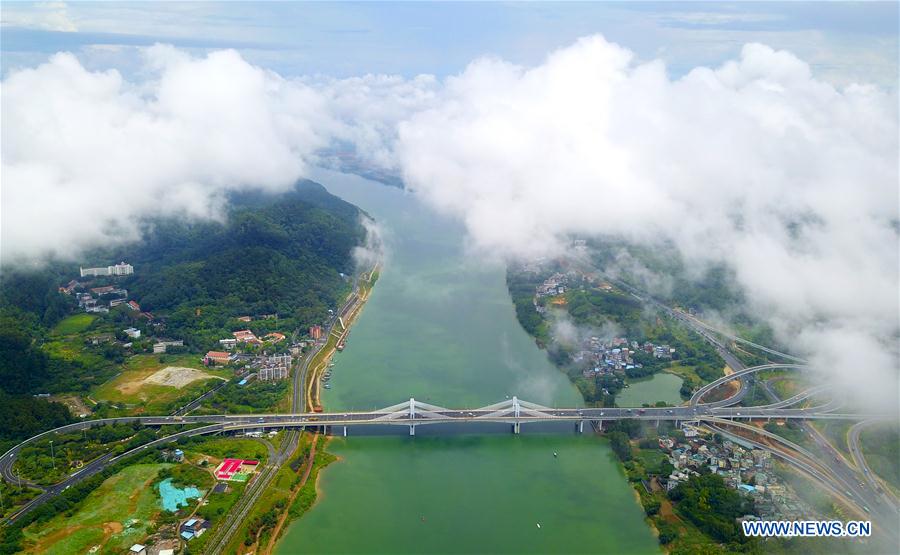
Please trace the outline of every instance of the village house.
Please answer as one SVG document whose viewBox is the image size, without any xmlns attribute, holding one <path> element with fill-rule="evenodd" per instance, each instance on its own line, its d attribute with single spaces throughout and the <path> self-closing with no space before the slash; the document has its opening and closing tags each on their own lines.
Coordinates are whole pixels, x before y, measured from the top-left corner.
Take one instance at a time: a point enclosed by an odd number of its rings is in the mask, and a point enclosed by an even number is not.
<svg viewBox="0 0 900 555">
<path fill-rule="evenodd" d="M 183 347 L 184 345 L 183 340 L 161 340 L 153 345 L 153 353 L 159 354 L 160 353 L 165 353 L 169 347 Z"/>
<path fill-rule="evenodd" d="M 203 363 L 208 366 L 215 365 L 226 365 L 232 361 L 232 354 L 227 352 L 214 351 L 210 351 L 203 357 Z"/>
<path fill-rule="evenodd" d="M 240 330 L 232 333 L 237 341 L 241 343 L 260 344 L 261 342 L 255 335 L 252 331 L 248 330 Z"/>
<path fill-rule="evenodd" d="M 220 343 L 221 347 L 226 349 L 231 350 L 235 348 L 237 344 L 237 339 L 231 338 L 227 338 L 225 339 L 220 339 L 218 342 Z"/>
</svg>

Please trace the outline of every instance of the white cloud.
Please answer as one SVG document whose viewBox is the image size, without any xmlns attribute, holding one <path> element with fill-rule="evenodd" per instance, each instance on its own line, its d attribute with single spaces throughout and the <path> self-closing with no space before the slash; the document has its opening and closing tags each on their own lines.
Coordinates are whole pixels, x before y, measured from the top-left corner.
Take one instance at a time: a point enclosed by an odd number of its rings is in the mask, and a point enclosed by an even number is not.
<svg viewBox="0 0 900 555">
<path fill-rule="evenodd" d="M 2 26 L 33 28 L 52 31 L 73 32 L 78 31 L 77 25 L 70 18 L 66 2 L 38 2 L 31 4 L 21 4 L 6 2 L 3 7 L 2 16 Z"/>
<path fill-rule="evenodd" d="M 671 23 L 704 26 L 718 26 L 739 23 L 757 23 L 779 21 L 785 20 L 780 14 L 768 13 L 726 12 L 708 12 L 696 11 L 694 12 L 675 12 L 659 14 L 655 17 L 663 24 Z"/>
<path fill-rule="evenodd" d="M 477 248 L 516 257 L 557 253 L 570 235 L 612 235 L 651 245 L 670 241 L 691 264 L 723 261 L 733 269 L 753 309 L 774 325 L 786 343 L 803 349 L 821 369 L 840 365 L 830 378 L 867 401 L 895 407 L 897 375 L 898 295 L 898 154 L 896 97 L 871 86 L 853 85 L 840 89 L 812 77 L 809 66 L 789 53 L 754 44 L 745 46 L 739 58 L 714 69 L 698 67 L 680 79 L 670 80 L 661 61 L 634 64 L 632 53 L 595 35 L 553 53 L 540 66 L 525 68 L 494 59 L 475 60 L 461 75 L 448 79 L 435 108 L 415 114 L 401 124 L 397 151 L 407 183 L 430 203 L 464 220 Z M 860 380 L 863 371 L 878 379 Z M 846 338 L 847 354 L 838 338 Z"/>
<path fill-rule="evenodd" d="M 55 253 L 72 256 L 86 246 L 131 237 L 137 217 L 181 213 L 193 216 L 212 217 L 225 191 L 252 186 L 270 190 L 283 190 L 303 174 L 305 159 L 326 143 L 313 129 L 322 112 L 319 94 L 248 64 L 234 51 L 214 52 L 203 58 L 192 58 L 170 47 L 158 46 L 145 50 L 148 81 L 138 85 L 124 81 L 116 71 L 88 72 L 71 54 L 58 54 L 39 67 L 12 73 L 2 84 L 3 262 Z"/>
<path fill-rule="evenodd" d="M 575 235 L 617 236 L 645 245 L 672 245 L 689 264 L 726 263 L 732 270 L 752 309 L 773 325 L 783 342 L 806 353 L 834 381 L 871 404 L 896 406 L 898 314 L 898 131 L 896 95 L 868 85 L 833 86 L 813 76 L 807 64 L 791 54 L 754 43 L 744 47 L 739 58 L 715 68 L 699 67 L 673 80 L 660 60 L 637 64 L 631 52 L 594 35 L 550 54 L 540 66 L 522 67 L 494 58 L 477 59 L 458 75 L 439 81 L 427 75 L 411 79 L 372 75 L 340 81 L 315 78 L 288 80 L 247 63 L 235 51 L 219 51 L 198 59 L 167 46 L 146 49 L 142 83 L 127 83 L 117 71 L 89 72 L 70 54 L 59 54 L 37 68 L 12 72 L 2 83 L 2 258 L 5 263 L 52 253 L 74 255 L 84 247 L 133 235 L 135 219 L 164 214 L 213 217 L 226 192 L 251 186 L 280 191 L 292 184 L 323 148 L 347 141 L 373 165 L 401 170 L 409 186 L 427 202 L 463 220 L 476 251 L 509 257 L 555 254 Z"/>
</svg>

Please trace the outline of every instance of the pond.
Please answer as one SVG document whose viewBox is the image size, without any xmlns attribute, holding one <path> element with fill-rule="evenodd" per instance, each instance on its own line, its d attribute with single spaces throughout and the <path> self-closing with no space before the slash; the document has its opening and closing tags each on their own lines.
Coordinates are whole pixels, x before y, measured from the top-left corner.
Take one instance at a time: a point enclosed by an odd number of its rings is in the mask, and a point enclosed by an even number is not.
<svg viewBox="0 0 900 555">
<path fill-rule="evenodd" d="M 177 511 L 180 507 L 187 506 L 189 499 L 202 497 L 200 490 L 194 487 L 179 488 L 173 485 L 171 478 L 167 478 L 160 482 L 158 486 L 162 506 L 164 510 L 171 512 Z"/>
<path fill-rule="evenodd" d="M 629 380 L 629 387 L 622 390 L 616 397 L 616 404 L 621 407 L 636 407 L 646 403 L 652 405 L 659 401 L 663 401 L 671 405 L 680 405 L 683 401 L 679 392 L 683 382 L 682 378 L 676 375 L 665 372 L 660 372 L 649 377 Z"/>
</svg>

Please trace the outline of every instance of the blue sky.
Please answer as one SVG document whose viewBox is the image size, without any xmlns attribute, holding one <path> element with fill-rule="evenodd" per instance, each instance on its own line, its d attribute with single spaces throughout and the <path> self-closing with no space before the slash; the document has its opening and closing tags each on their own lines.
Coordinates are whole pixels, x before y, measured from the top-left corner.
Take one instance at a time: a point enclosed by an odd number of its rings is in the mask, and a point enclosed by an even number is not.
<svg viewBox="0 0 900 555">
<path fill-rule="evenodd" d="M 477 56 L 495 55 L 520 64 L 538 64 L 550 50 L 568 45 L 580 36 L 598 33 L 634 51 L 640 59 L 662 58 L 676 77 L 696 65 L 715 65 L 735 56 L 745 42 L 761 42 L 791 51 L 810 63 L 817 75 L 839 84 L 864 80 L 896 89 L 898 57 L 898 3 L 607 3 L 260 3 L 164 3 L 116 2 L 32 3 L 2 2 L 2 74 L 18 67 L 35 66 L 56 51 L 72 51 L 90 68 L 116 67 L 127 74 L 137 68 L 138 48 L 161 41 L 198 52 L 228 47 L 238 49 L 247 60 L 287 76 L 319 74 L 341 77 L 371 73 L 448 75 L 456 73 Z"/>
</svg>

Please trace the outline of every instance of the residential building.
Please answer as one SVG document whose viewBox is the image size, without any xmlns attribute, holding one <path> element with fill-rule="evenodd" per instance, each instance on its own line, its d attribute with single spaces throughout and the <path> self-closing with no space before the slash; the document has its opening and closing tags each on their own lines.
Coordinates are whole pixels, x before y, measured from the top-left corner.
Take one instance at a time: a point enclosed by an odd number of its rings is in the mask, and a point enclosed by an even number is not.
<svg viewBox="0 0 900 555">
<path fill-rule="evenodd" d="M 123 330 L 124 333 L 129 337 L 133 339 L 136 339 L 141 337 L 141 332 L 140 330 L 136 328 L 131 327 Z"/>
<path fill-rule="evenodd" d="M 237 343 L 237 339 L 231 338 L 228 338 L 219 340 L 220 345 L 227 350 L 231 350 L 235 348 Z"/>
<path fill-rule="evenodd" d="M 248 330 L 240 330 L 232 333 L 238 342 L 245 343 L 257 344 L 262 343 L 255 335 L 252 331 Z"/>
<path fill-rule="evenodd" d="M 260 357 L 258 375 L 258 379 L 262 381 L 271 381 L 285 379 L 289 378 L 292 357 L 289 353 L 282 355 L 277 355 L 266 357 Z"/>
<path fill-rule="evenodd" d="M 158 354 L 167 352 L 168 347 L 183 347 L 183 340 L 167 340 L 165 341 L 160 341 L 153 345 L 153 353 Z"/>
<path fill-rule="evenodd" d="M 266 367 L 261 367 L 258 371 L 258 379 L 261 381 L 273 381 L 287 379 L 289 376 L 289 368 L 278 366 L 270 366 Z"/>
<path fill-rule="evenodd" d="M 97 276 L 117 276 L 130 275 L 134 273 L 132 265 L 122 262 L 113 266 L 90 268 L 80 268 L 80 277 Z"/>
<path fill-rule="evenodd" d="M 203 361 L 207 366 L 219 364 L 222 365 L 228 364 L 232 360 L 232 356 L 229 352 L 209 351 L 204 357 Z"/>
</svg>

